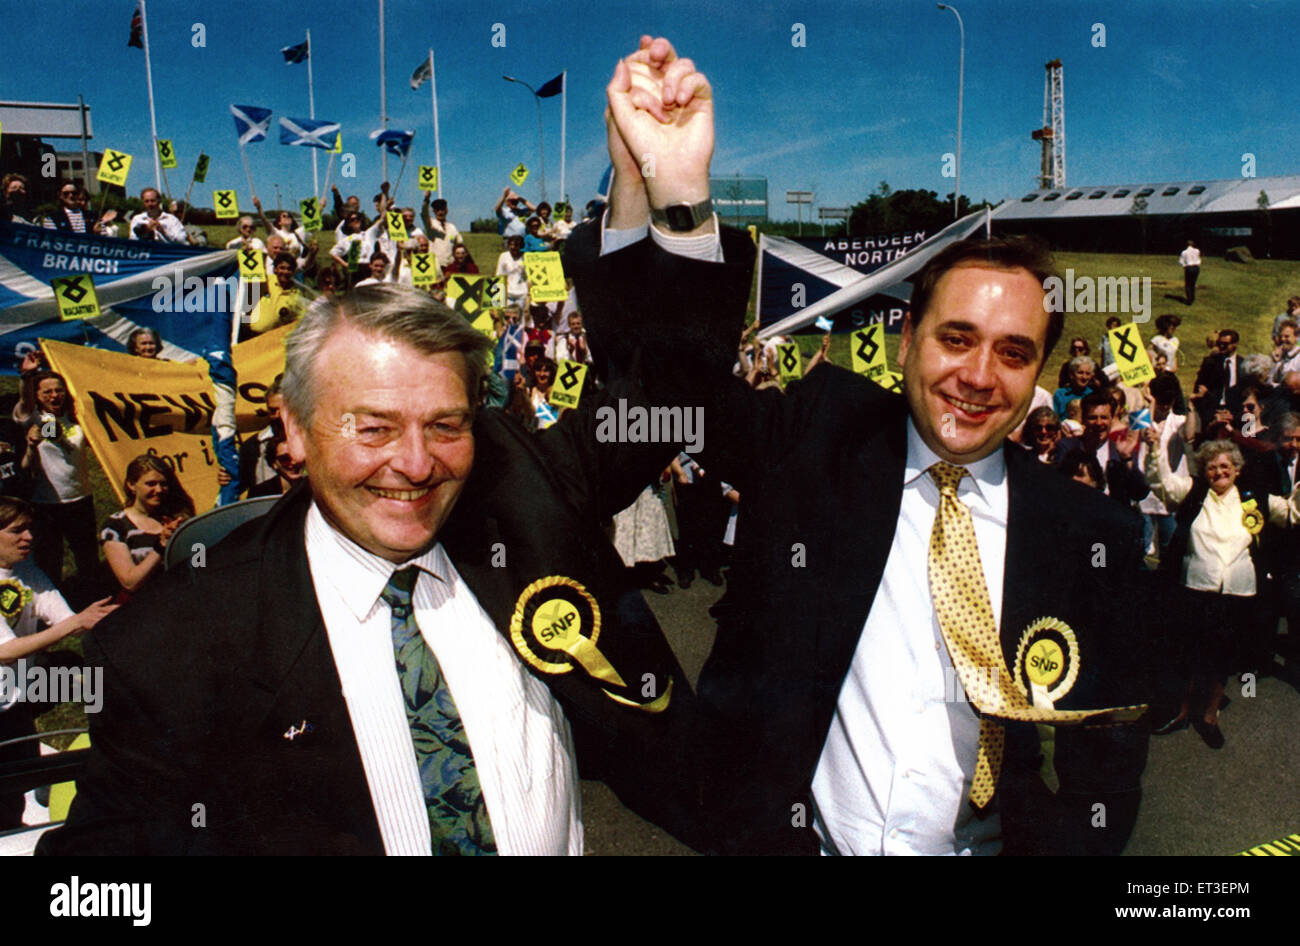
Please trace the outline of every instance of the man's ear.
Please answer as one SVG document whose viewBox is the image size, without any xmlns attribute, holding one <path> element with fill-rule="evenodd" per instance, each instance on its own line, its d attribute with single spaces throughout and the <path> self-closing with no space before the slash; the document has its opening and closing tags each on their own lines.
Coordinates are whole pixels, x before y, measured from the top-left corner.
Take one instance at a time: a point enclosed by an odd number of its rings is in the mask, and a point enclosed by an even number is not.
<svg viewBox="0 0 1300 946">
<path fill-rule="evenodd" d="M 306 431 L 299 421 L 286 407 L 281 410 L 280 417 L 285 430 L 286 444 L 295 462 L 306 462 Z"/>
<path fill-rule="evenodd" d="M 912 323 L 912 315 L 910 310 L 905 313 L 901 334 L 900 346 L 896 362 L 899 367 L 904 366 L 907 353 L 913 341 L 914 329 Z"/>
</svg>

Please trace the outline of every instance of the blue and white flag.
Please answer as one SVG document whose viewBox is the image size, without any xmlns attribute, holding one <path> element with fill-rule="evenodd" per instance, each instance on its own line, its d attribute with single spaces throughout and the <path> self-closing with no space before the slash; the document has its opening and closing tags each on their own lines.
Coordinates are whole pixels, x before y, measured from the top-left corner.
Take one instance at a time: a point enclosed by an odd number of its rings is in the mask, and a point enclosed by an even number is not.
<svg viewBox="0 0 1300 946">
<path fill-rule="evenodd" d="M 552 97 L 562 93 L 564 89 L 564 81 L 565 75 L 562 71 L 562 73 L 549 80 L 537 89 L 536 94 L 538 98 Z"/>
<path fill-rule="evenodd" d="M 281 48 L 286 64 L 299 64 L 309 59 L 309 44 L 305 41 L 299 44 Z"/>
<path fill-rule="evenodd" d="M 231 105 L 230 109 L 234 118 L 240 146 L 265 139 L 268 133 L 272 114 L 270 109 L 253 106 L 241 105 Z"/>
<path fill-rule="evenodd" d="M 1130 429 L 1139 430 L 1143 430 L 1154 426 L 1153 418 L 1150 411 L 1146 406 L 1137 411 L 1130 413 L 1128 419 L 1128 424 Z"/>
<path fill-rule="evenodd" d="M 538 429 L 544 429 L 556 423 L 558 419 L 557 415 L 553 407 L 548 402 L 540 402 L 535 409 L 535 415 Z"/>
<path fill-rule="evenodd" d="M 432 78 L 433 74 L 431 58 L 427 57 L 413 73 L 410 80 L 410 85 L 412 90 L 418 90 L 422 84 Z"/>
<path fill-rule="evenodd" d="M 280 127 L 280 143 L 284 145 L 313 147 L 324 150 L 333 149 L 341 128 L 340 123 L 316 119 L 282 117 L 279 121 Z"/>
<path fill-rule="evenodd" d="M 406 157 L 414 135 L 414 131 L 391 129 L 379 129 L 370 133 L 370 137 L 378 145 L 386 148 L 389 153 L 399 157 Z"/>
</svg>

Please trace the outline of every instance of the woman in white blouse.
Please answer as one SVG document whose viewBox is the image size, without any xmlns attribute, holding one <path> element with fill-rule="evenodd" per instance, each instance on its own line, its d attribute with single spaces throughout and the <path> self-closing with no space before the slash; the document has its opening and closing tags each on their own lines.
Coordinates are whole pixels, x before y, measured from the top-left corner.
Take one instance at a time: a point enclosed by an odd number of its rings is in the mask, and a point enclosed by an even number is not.
<svg viewBox="0 0 1300 946">
<path fill-rule="evenodd" d="M 1227 674 L 1247 670 L 1258 652 L 1263 609 L 1256 607 L 1257 598 L 1266 588 L 1259 543 L 1267 525 L 1292 528 L 1300 521 L 1295 492 L 1289 497 L 1249 495 L 1236 487 L 1244 462 L 1240 449 L 1229 440 L 1209 440 L 1196 453 L 1198 477 L 1181 475 L 1170 469 L 1167 450 L 1159 449 L 1156 430 L 1148 428 L 1143 435 L 1149 445 L 1144 469 L 1153 492 L 1170 504 L 1178 503 L 1175 533 L 1162 564 L 1181 587 L 1184 605 L 1179 630 L 1185 640 L 1183 669 L 1188 683 L 1179 713 L 1153 731 L 1161 735 L 1187 726 L 1194 696 L 1204 697 L 1204 709 L 1189 720 L 1210 748 L 1221 748 L 1225 741 L 1217 722 Z"/>
</svg>

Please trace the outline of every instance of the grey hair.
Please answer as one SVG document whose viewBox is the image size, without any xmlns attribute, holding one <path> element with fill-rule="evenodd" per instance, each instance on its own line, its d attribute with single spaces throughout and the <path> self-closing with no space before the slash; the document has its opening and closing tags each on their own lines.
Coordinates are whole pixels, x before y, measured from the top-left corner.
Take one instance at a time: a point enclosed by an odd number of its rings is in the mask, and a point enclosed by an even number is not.
<svg viewBox="0 0 1300 946">
<path fill-rule="evenodd" d="M 1227 455 L 1239 472 L 1245 465 L 1244 457 L 1236 444 L 1229 440 L 1208 440 L 1197 451 L 1195 456 L 1198 469 L 1203 473 L 1210 462 L 1222 455 Z"/>
<path fill-rule="evenodd" d="M 1280 433 L 1285 434 L 1300 429 L 1300 415 L 1293 412 L 1287 412 L 1281 416 L 1277 425 Z"/>
<path fill-rule="evenodd" d="M 285 409 L 304 425 L 310 424 L 317 396 L 314 366 L 322 348 L 336 331 L 349 326 L 363 333 L 404 344 L 425 355 L 459 351 L 464 356 L 471 409 L 478 408 L 487 371 L 484 357 L 493 343 L 458 314 L 426 294 L 403 286 L 379 285 L 359 288 L 340 299 L 317 298 L 286 340 L 284 373 L 281 388 Z"/>
<path fill-rule="evenodd" d="M 1242 360 L 1242 372 L 1260 383 L 1266 383 L 1274 369 L 1275 365 L 1270 356 L 1257 353 L 1246 356 Z"/>
<path fill-rule="evenodd" d="M 1071 359 L 1069 363 L 1069 369 L 1072 373 L 1078 368 L 1086 364 L 1096 372 L 1096 363 L 1091 357 L 1084 355 L 1080 355 Z"/>
</svg>

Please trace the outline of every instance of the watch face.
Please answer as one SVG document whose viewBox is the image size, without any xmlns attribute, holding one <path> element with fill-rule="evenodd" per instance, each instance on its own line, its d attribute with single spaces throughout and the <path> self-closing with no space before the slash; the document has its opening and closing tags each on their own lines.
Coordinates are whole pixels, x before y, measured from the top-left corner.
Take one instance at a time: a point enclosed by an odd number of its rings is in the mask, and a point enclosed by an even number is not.
<svg viewBox="0 0 1300 946">
<path fill-rule="evenodd" d="M 695 228 L 695 224 L 690 206 L 683 204 L 669 205 L 665 210 L 668 226 L 672 231 L 687 231 Z"/>
</svg>

